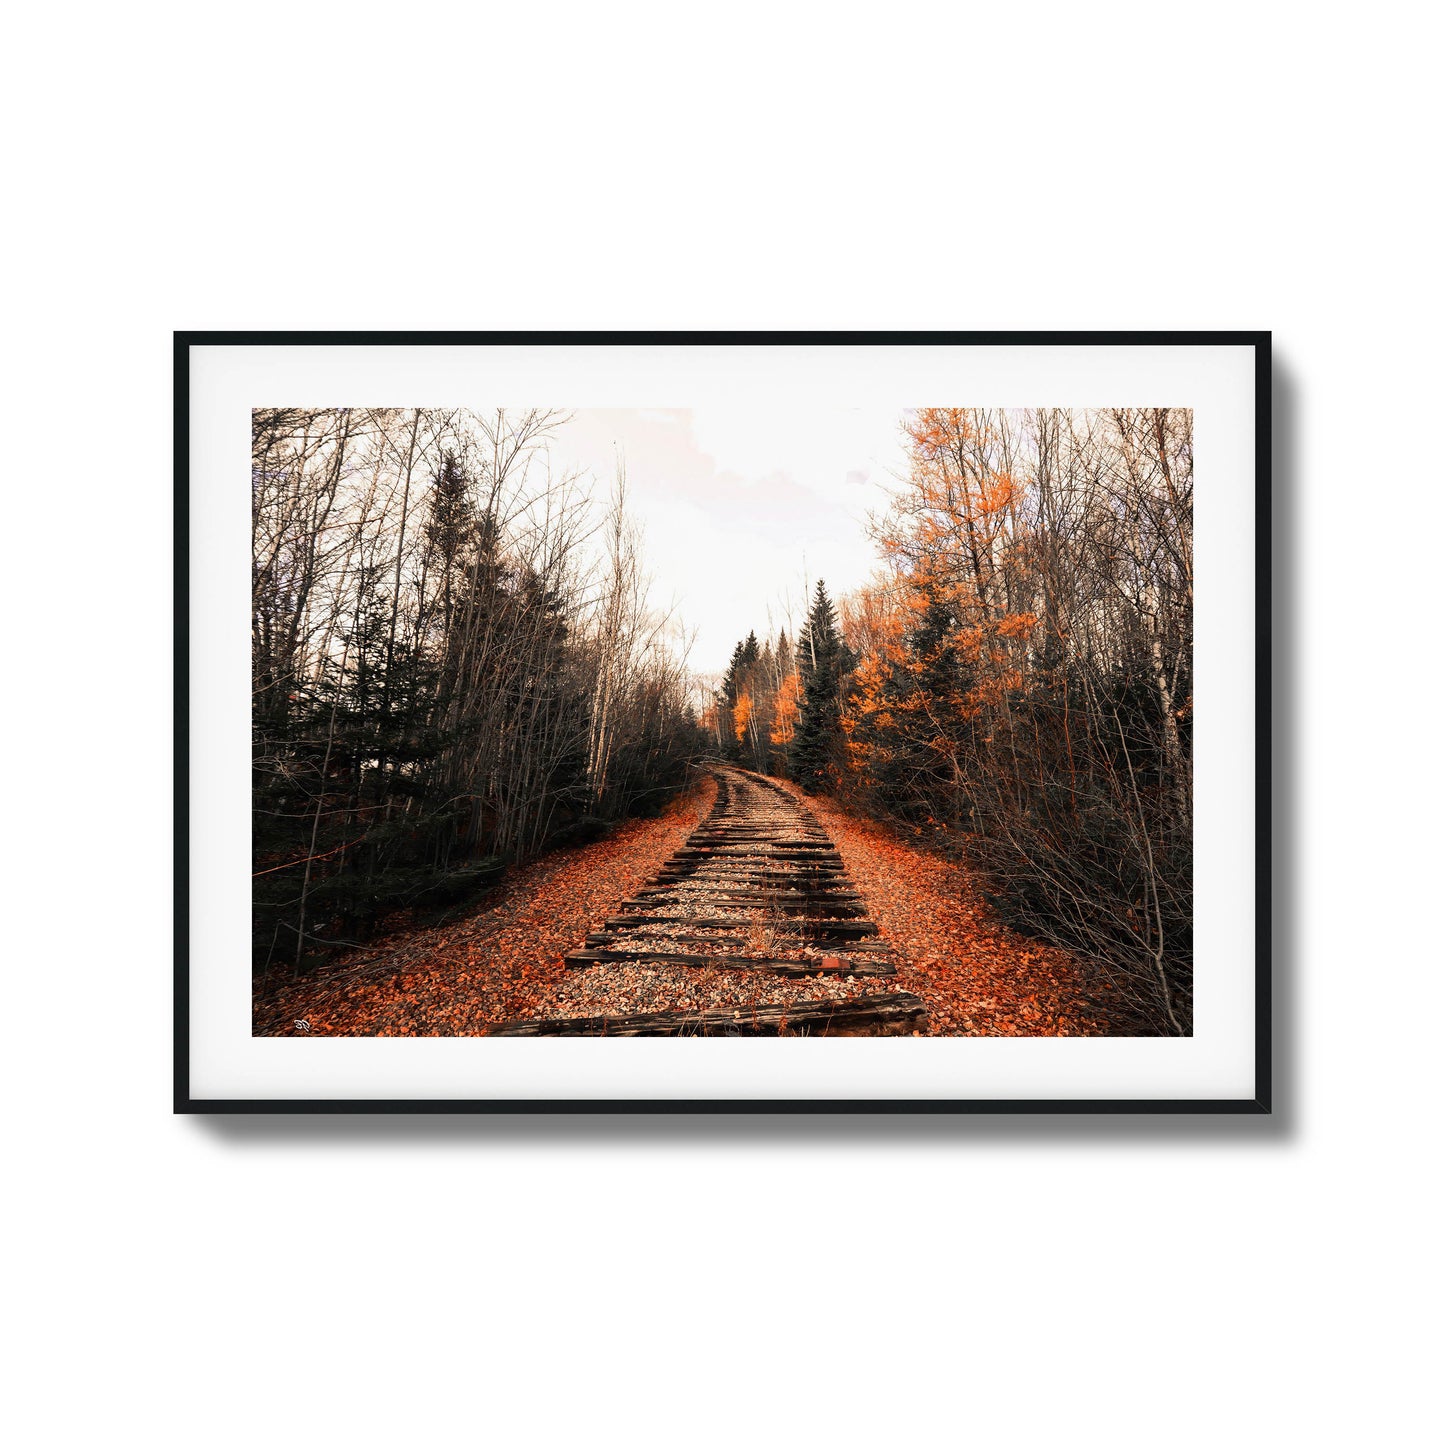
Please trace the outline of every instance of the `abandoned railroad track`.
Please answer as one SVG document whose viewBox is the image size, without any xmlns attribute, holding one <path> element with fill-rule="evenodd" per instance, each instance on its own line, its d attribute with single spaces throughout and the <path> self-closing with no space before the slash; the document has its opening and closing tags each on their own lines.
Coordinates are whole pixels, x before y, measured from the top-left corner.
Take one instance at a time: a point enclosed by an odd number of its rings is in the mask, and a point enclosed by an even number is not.
<svg viewBox="0 0 1445 1445">
<path fill-rule="evenodd" d="M 711 767 L 718 793 L 710 814 L 647 884 L 626 900 L 564 962 L 569 974 L 612 970 L 620 974 L 681 970 L 731 976 L 737 982 L 735 1001 L 708 1008 L 573 1014 L 605 989 L 560 989 L 555 1015 L 496 1023 L 487 1032 L 493 1036 L 816 1035 L 911 1033 L 925 1026 L 925 1008 L 917 996 L 892 988 L 863 989 L 857 981 L 891 976 L 896 969 L 830 837 L 807 806 L 765 777 L 721 764 Z"/>
</svg>

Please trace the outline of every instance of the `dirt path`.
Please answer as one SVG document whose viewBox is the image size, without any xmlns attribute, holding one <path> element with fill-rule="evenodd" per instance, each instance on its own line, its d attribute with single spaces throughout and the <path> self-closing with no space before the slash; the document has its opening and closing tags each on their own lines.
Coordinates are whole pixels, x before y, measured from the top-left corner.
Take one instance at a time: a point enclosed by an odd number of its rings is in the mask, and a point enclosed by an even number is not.
<svg viewBox="0 0 1445 1445">
<path fill-rule="evenodd" d="M 281 990 L 258 995 L 254 1021 L 257 1034 L 475 1035 L 511 1020 L 572 1019 L 725 1009 L 758 1011 L 813 1002 L 835 1008 L 884 993 L 913 995 L 928 1012 L 907 1025 L 925 1033 L 1008 1036 L 1108 1033 L 1108 1012 L 1087 994 L 1083 969 L 1068 953 L 1007 930 L 980 898 L 966 868 L 912 848 L 887 829 L 769 778 L 758 781 L 782 805 L 786 795 L 806 805 L 773 810 L 815 860 L 809 869 L 779 857 L 757 858 L 757 821 L 737 816 L 692 857 L 676 855 L 700 826 L 707 832 L 716 790 L 710 779 L 655 820 L 628 822 L 601 843 L 553 854 L 517 871 L 474 917 L 444 927 L 396 935 Z M 761 880 L 773 889 L 779 872 L 835 873 L 833 917 L 800 929 L 785 909 L 749 907 L 745 895 Z M 712 963 L 669 964 L 667 953 L 732 955 Z M 800 977 L 755 965 L 760 961 L 799 965 Z M 563 960 L 591 953 L 604 955 L 568 969 Z M 821 852 L 836 847 L 837 869 Z M 705 916 L 724 926 L 699 927 Z"/>
<path fill-rule="evenodd" d="M 568 972 L 539 1017 L 513 1021 L 498 1032 L 516 1035 L 807 1034 L 904 1033 L 922 1031 L 924 1009 L 918 999 L 893 984 L 894 964 L 833 843 L 807 802 L 758 775 L 720 764 L 712 769 L 719 790 L 714 809 L 645 887 L 618 901 L 580 947 L 563 958 Z"/>
</svg>

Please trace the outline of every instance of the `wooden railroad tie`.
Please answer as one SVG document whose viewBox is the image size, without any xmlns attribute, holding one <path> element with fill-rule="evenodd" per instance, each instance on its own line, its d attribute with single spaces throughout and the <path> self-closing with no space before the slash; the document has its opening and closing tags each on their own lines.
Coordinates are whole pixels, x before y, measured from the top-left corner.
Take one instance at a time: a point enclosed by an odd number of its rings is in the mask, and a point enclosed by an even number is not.
<svg viewBox="0 0 1445 1445">
<path fill-rule="evenodd" d="M 523 1020 L 498 1024 L 488 1030 L 488 1037 L 567 1036 L 698 1036 L 702 1037 L 782 1035 L 843 1036 L 860 1033 L 906 1034 L 920 1029 L 926 1020 L 926 1008 L 914 994 L 890 992 L 843 1000 L 800 1000 L 790 1004 L 596 1017 Z"/>
<path fill-rule="evenodd" d="M 788 977 L 835 975 L 887 976 L 897 972 L 893 963 L 877 955 L 832 956 L 798 959 L 747 956 L 739 953 L 719 954 L 686 954 L 624 947 L 586 949 L 566 955 L 563 961 L 566 969 L 584 968 L 607 963 L 653 963 L 694 968 L 710 967 L 761 971 Z"/>
<path fill-rule="evenodd" d="M 867 919 L 801 919 L 793 918 L 769 923 L 775 931 L 806 936 L 870 937 L 878 934 L 877 924 Z M 656 924 L 665 924 L 736 930 L 746 929 L 753 920 L 745 918 L 700 917 L 639 912 L 615 916 L 604 921 L 604 929 L 633 928 Z"/>
</svg>

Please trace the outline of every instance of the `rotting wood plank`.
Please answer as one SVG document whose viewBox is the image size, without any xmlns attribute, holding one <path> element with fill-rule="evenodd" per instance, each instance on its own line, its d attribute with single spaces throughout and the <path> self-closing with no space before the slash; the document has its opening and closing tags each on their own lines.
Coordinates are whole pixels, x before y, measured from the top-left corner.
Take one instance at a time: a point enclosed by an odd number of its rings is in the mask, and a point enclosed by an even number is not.
<svg viewBox="0 0 1445 1445">
<path fill-rule="evenodd" d="M 692 863 L 714 861 L 733 861 L 751 857 L 766 856 L 775 861 L 803 865 L 825 862 L 838 863 L 842 861 L 834 848 L 820 846 L 808 849 L 791 849 L 779 847 L 775 842 L 760 839 L 752 842 L 732 842 L 700 847 L 685 845 L 675 850 L 671 857 L 675 860 Z"/>
<path fill-rule="evenodd" d="M 811 918 L 822 920 L 865 918 L 867 910 L 861 904 L 842 902 L 834 904 L 807 900 L 790 901 L 785 897 L 755 895 L 713 890 L 703 893 L 680 896 L 668 889 L 652 896 L 641 896 L 620 901 L 618 907 L 644 913 L 681 903 L 711 904 L 722 907 L 776 912 L 800 920 Z"/>
<path fill-rule="evenodd" d="M 806 881 L 838 880 L 846 876 L 846 869 L 840 864 L 820 864 L 786 868 L 771 868 L 753 865 L 742 868 L 716 869 L 705 863 L 692 863 L 678 864 L 670 863 L 660 866 L 659 875 L 679 878 L 719 876 L 798 879 Z"/>
<path fill-rule="evenodd" d="M 889 992 L 842 1000 L 801 1000 L 789 1004 L 717 1009 L 691 1012 L 677 1011 L 611 1016 L 507 1021 L 489 1027 L 487 1037 L 590 1036 L 632 1037 L 645 1036 L 737 1036 L 782 1035 L 841 1036 L 857 1034 L 906 1034 L 921 1028 L 927 1013 L 920 999 L 906 992 Z"/>
<path fill-rule="evenodd" d="M 730 881 L 715 883 L 708 879 L 690 880 L 687 892 L 680 892 L 678 884 L 673 882 L 641 886 L 635 897 L 648 899 L 713 897 L 755 900 L 762 902 L 777 901 L 796 906 L 815 902 L 825 905 L 863 903 L 863 896 L 854 890 L 805 888 L 788 886 L 784 884 L 737 886 Z"/>
<path fill-rule="evenodd" d="M 746 942 L 745 935 L 730 936 L 715 934 L 672 934 L 662 935 L 667 942 L 674 944 L 698 944 L 742 948 Z M 895 951 L 890 943 L 874 940 L 827 940 L 825 949 L 830 953 L 856 953 L 891 954 Z M 603 948 L 619 942 L 633 942 L 647 935 L 647 929 L 640 928 L 621 932 L 597 932 L 587 935 L 584 941 L 585 948 Z"/>
<path fill-rule="evenodd" d="M 776 932 L 808 937 L 870 937 L 878 934 L 878 925 L 867 918 L 853 920 L 790 918 L 768 924 Z M 754 922 L 754 918 L 726 918 L 655 914 L 640 911 L 633 914 L 615 916 L 603 921 L 606 929 L 645 927 L 658 924 L 684 924 L 689 926 L 744 931 Z"/>
<path fill-rule="evenodd" d="M 833 891 L 854 886 L 848 875 L 840 870 L 826 874 L 807 873 L 725 872 L 705 871 L 684 873 L 665 871 L 655 875 L 658 881 L 648 886 L 678 885 L 741 884 L 750 887 L 794 887 L 806 890 Z"/>
<path fill-rule="evenodd" d="M 607 964 L 651 963 L 693 968 L 713 967 L 729 969 L 757 970 L 789 977 L 806 977 L 825 974 L 872 976 L 887 976 L 896 973 L 895 965 L 876 955 L 826 955 L 814 958 L 790 959 L 768 956 L 759 957 L 735 953 L 698 955 L 636 949 L 611 949 L 591 948 L 564 955 L 564 967 L 571 969 Z"/>
</svg>

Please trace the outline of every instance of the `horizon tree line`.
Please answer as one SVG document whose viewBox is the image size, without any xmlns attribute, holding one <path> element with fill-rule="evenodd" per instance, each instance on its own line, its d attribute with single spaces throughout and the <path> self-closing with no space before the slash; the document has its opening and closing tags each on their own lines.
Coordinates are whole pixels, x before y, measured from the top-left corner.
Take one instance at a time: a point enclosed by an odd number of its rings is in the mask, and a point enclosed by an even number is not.
<svg viewBox="0 0 1445 1445">
<path fill-rule="evenodd" d="M 839 630 L 838 616 L 822 579 L 818 581 L 806 619 L 795 643 L 784 627 L 775 641 L 759 645 L 755 631 L 735 646 L 727 672 L 701 722 L 725 759 L 767 773 L 792 778 L 811 791 L 826 791 L 833 785 L 841 755 L 841 720 L 845 685 L 855 663 Z"/>
</svg>

